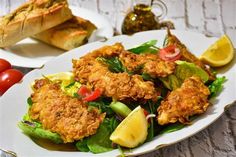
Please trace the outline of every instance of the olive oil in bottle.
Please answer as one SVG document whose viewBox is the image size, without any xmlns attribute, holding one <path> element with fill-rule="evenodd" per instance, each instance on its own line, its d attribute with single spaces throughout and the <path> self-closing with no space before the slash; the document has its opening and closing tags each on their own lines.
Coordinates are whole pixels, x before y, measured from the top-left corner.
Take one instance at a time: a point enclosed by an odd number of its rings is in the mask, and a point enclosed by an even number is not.
<svg viewBox="0 0 236 157">
<path fill-rule="evenodd" d="M 151 10 L 152 10 L 151 6 L 149 6 L 145 4 L 136 4 L 133 9 L 134 10 L 129 13 L 128 13 L 123 22 L 122 27 L 122 33 L 125 34 L 131 34 L 142 31 L 158 29 L 160 28 L 160 25 L 158 23 L 154 14 Z"/>
</svg>

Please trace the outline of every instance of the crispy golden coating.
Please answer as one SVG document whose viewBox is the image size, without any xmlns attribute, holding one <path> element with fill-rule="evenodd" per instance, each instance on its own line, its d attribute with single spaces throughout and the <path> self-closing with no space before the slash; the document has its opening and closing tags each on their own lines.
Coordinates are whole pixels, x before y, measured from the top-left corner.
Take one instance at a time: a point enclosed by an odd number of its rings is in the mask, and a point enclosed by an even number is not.
<svg viewBox="0 0 236 157">
<path fill-rule="evenodd" d="M 158 115 L 157 120 L 160 125 L 164 125 L 170 123 L 174 123 L 178 121 L 182 123 L 188 123 L 188 118 L 193 115 L 198 114 L 200 114 L 206 111 L 206 110 L 209 105 L 208 99 L 207 99 L 210 93 L 209 89 L 206 87 L 199 77 L 197 77 L 193 76 L 185 80 L 181 87 L 173 91 L 168 95 L 166 99 L 161 102 L 161 104 L 158 109 Z"/>
<path fill-rule="evenodd" d="M 114 73 L 110 72 L 108 68 L 102 64 L 93 60 L 92 62 L 92 60 L 85 62 L 84 58 L 79 60 L 73 60 L 74 70 L 75 76 L 77 81 L 79 81 L 82 83 L 86 83 L 93 87 L 94 88 L 99 88 L 104 95 L 108 97 L 111 97 L 117 100 L 123 100 L 132 98 L 133 100 L 144 99 L 156 99 L 158 95 L 156 94 L 159 94 L 155 91 L 154 84 L 150 81 L 144 81 L 140 75 L 133 75 L 131 76 L 127 74 L 129 73 Z"/>
<path fill-rule="evenodd" d="M 141 72 L 147 73 L 151 75 L 154 78 L 161 77 L 165 77 L 173 73 L 175 69 L 176 65 L 175 62 L 164 61 L 160 59 L 158 55 L 156 54 L 142 54 L 138 55 L 127 51 L 123 51 L 119 56 L 121 61 L 128 70 L 133 71 L 139 67 L 141 64 L 143 67 L 143 69 L 141 69 Z"/>
<path fill-rule="evenodd" d="M 117 43 L 111 46 L 104 46 L 89 53 L 82 57 L 80 58 L 89 59 L 93 59 L 93 60 L 97 58 L 98 57 L 108 57 L 117 56 L 121 54 L 124 50 L 124 48 L 122 44 L 121 43 Z"/>
<path fill-rule="evenodd" d="M 96 133 L 97 130 L 104 118 L 106 114 L 100 114 L 97 109 L 88 110 L 88 106 L 81 101 L 76 98 L 73 98 L 63 93 L 58 84 L 52 83 L 45 79 L 40 79 L 42 80 L 37 80 L 34 86 L 35 90 L 31 97 L 33 102 L 33 104 L 29 111 L 29 113 L 32 119 L 40 121 L 42 124 L 43 128 L 59 134 L 65 143 L 75 141 Z"/>
<path fill-rule="evenodd" d="M 190 52 L 189 51 L 186 46 L 182 43 L 181 42 L 176 36 L 171 34 L 170 30 L 168 28 L 167 39 L 166 37 L 167 41 L 167 45 L 165 46 L 172 45 L 176 45 L 180 50 L 181 56 L 180 60 L 186 60 L 184 61 L 190 62 L 195 64 L 204 70 L 209 74 L 209 79 L 211 80 L 215 80 L 215 76 L 208 67 L 201 62 L 195 55 Z"/>
<path fill-rule="evenodd" d="M 163 61 L 159 59 L 158 61 L 150 61 L 145 64 L 143 70 L 144 73 L 148 73 L 151 77 L 155 78 L 160 77 L 165 77 L 173 73 L 174 73 L 176 65 L 175 62 L 171 62 Z"/>
<path fill-rule="evenodd" d="M 75 79 L 80 82 L 84 84 L 88 84 L 94 88 L 98 88 L 102 91 L 105 96 L 111 97 L 117 100 L 133 99 L 134 100 L 143 99 L 147 100 L 148 99 L 156 100 L 158 94 L 154 87 L 154 83 L 150 81 L 144 81 L 140 75 L 130 75 L 126 72 L 120 73 L 112 73 L 106 65 L 97 60 L 97 57 L 112 57 L 116 56 L 129 71 L 133 71 L 140 66 L 144 66 L 142 67 L 141 72 L 149 73 L 152 77 L 164 77 L 174 72 L 175 68 L 175 62 L 166 62 L 159 59 L 158 55 L 152 54 L 137 55 L 127 51 L 124 48 L 119 42 L 111 46 L 105 46 L 101 48 L 91 52 L 77 60 L 73 60 L 73 71 L 75 75 Z"/>
</svg>

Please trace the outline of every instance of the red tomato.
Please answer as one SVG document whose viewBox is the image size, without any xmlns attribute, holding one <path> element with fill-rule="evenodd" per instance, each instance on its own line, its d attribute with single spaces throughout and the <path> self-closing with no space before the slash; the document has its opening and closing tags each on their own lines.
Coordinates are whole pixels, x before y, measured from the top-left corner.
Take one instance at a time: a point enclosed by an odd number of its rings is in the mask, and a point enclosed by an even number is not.
<svg viewBox="0 0 236 157">
<path fill-rule="evenodd" d="M 146 117 L 149 113 L 147 110 L 143 109 L 144 114 Z"/>
<path fill-rule="evenodd" d="M 7 60 L 0 58 L 0 73 L 8 69 L 11 69 L 11 65 Z"/>
<path fill-rule="evenodd" d="M 6 70 L 1 73 L 0 74 L 0 95 L 4 94 L 10 87 L 21 80 L 23 76 L 23 73 L 18 70 L 14 69 L 8 69 Z"/>
<path fill-rule="evenodd" d="M 82 85 L 78 91 L 78 94 L 83 97 L 82 100 L 87 101 L 87 102 L 95 100 L 101 96 L 101 91 L 98 89 L 93 90 L 95 91 L 91 91 L 90 89 L 83 85 L 83 87 Z"/>
<path fill-rule="evenodd" d="M 159 51 L 159 56 L 162 60 L 167 61 L 175 61 L 179 59 L 180 59 L 181 55 L 179 48 L 178 49 L 175 45 L 172 45 L 168 46 L 164 48 Z"/>
<path fill-rule="evenodd" d="M 78 94 L 83 97 L 84 97 L 90 94 L 91 92 L 91 90 L 87 88 L 87 87 L 83 85 L 83 87 L 82 85 L 78 91 Z"/>
<path fill-rule="evenodd" d="M 89 101 L 87 102 L 95 100 L 101 96 L 101 91 L 98 89 L 96 89 L 92 92 L 90 92 L 92 93 L 83 98 L 84 101 Z"/>
</svg>

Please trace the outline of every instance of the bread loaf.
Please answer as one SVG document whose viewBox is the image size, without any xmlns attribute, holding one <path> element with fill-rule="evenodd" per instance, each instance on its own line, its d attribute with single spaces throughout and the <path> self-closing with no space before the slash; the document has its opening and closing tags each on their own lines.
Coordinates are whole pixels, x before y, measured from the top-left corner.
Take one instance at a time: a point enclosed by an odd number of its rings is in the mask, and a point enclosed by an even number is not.
<svg viewBox="0 0 236 157">
<path fill-rule="evenodd" d="M 82 45 L 82 44 L 86 43 L 88 39 L 92 33 L 96 28 L 96 26 L 89 21 L 79 17 L 73 17 L 73 18 L 61 24 L 50 29 L 35 35 L 33 37 L 46 43 L 57 47 L 66 50 L 70 50 L 77 47 Z"/>
<path fill-rule="evenodd" d="M 0 47 L 4 47 L 12 45 L 21 40 L 25 38 L 33 35 L 48 29 L 62 23 L 67 20 L 73 17 L 70 9 L 68 7 L 67 1 L 65 0 L 30 0 L 11 13 L 5 16 L 0 18 Z"/>
</svg>

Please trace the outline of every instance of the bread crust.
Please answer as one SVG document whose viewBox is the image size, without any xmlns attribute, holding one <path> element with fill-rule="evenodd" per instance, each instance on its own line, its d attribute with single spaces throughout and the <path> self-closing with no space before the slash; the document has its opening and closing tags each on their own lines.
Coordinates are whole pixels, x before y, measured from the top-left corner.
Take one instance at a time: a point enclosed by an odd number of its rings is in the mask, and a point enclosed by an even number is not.
<svg viewBox="0 0 236 157">
<path fill-rule="evenodd" d="M 65 50 L 70 50 L 74 48 L 78 47 L 87 42 L 88 39 L 92 33 L 96 28 L 96 26 L 89 21 L 79 17 L 73 17 L 73 18 L 61 24 L 50 29 L 35 35 L 32 37 L 34 38 L 44 42 L 50 45 L 52 45 Z"/>
<path fill-rule="evenodd" d="M 6 47 L 12 45 L 21 40 L 25 38 L 33 35 L 48 29 L 62 23 L 71 18 L 72 18 L 72 14 L 70 8 L 69 10 L 68 4 L 66 0 L 30 0 L 11 13 L 1 18 L 0 19 L 0 47 Z"/>
</svg>

